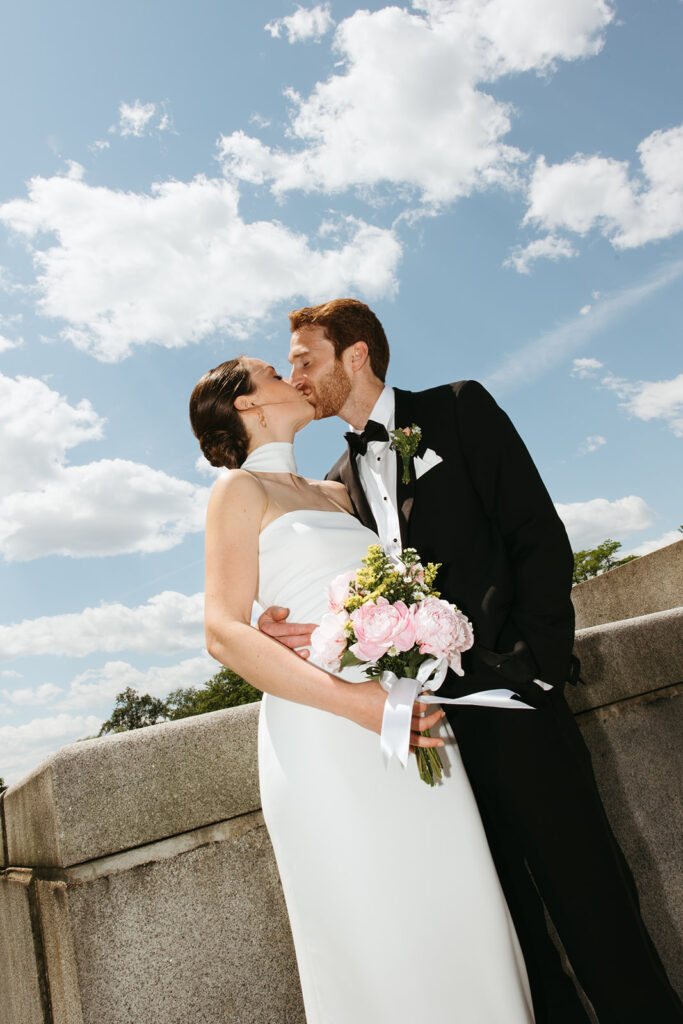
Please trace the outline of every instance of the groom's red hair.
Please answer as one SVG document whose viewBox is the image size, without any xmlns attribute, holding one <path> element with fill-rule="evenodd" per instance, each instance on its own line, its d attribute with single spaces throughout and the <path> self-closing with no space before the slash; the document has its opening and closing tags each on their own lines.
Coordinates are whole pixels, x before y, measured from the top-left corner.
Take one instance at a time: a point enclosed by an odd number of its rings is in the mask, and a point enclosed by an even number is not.
<svg viewBox="0 0 683 1024">
<path fill-rule="evenodd" d="M 351 298 L 334 299 L 318 306 L 304 307 L 289 314 L 291 332 L 307 327 L 322 327 L 326 335 L 334 345 L 336 358 L 339 359 L 343 351 L 358 341 L 363 341 L 367 344 L 370 363 L 373 372 L 378 379 L 384 382 L 389 361 L 389 345 L 383 328 L 378 318 L 366 304 Z"/>
</svg>

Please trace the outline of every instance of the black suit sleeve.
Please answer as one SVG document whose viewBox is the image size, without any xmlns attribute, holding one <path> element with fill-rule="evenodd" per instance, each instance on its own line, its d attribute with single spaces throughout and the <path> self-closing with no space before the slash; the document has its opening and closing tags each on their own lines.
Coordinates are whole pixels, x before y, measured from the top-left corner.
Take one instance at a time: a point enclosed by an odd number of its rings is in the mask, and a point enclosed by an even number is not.
<svg viewBox="0 0 683 1024">
<path fill-rule="evenodd" d="M 574 634 L 574 614 L 571 598 L 573 556 L 565 529 L 526 447 L 509 418 L 481 385 L 473 380 L 451 385 L 455 401 L 457 429 L 473 483 L 490 521 L 502 539 L 509 563 L 514 586 L 514 595 L 507 622 L 502 630 L 500 650 L 511 651 L 519 641 L 532 653 L 537 676 L 552 684 L 564 682 L 568 678 Z"/>
</svg>

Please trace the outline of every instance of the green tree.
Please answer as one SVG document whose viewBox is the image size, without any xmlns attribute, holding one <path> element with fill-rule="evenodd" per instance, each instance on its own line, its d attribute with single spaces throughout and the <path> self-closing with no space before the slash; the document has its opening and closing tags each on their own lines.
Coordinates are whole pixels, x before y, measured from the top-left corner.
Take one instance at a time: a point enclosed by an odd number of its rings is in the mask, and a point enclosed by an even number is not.
<svg viewBox="0 0 683 1024">
<path fill-rule="evenodd" d="M 116 696 L 116 703 L 110 719 L 103 723 L 98 736 L 110 733 L 116 733 L 144 727 L 166 719 L 166 701 L 153 697 L 148 694 L 140 695 L 133 688 L 129 687 Z"/>
<path fill-rule="evenodd" d="M 0 777 L 0 794 L 1 794 L 8 788 L 4 782 L 4 778 Z"/>
<path fill-rule="evenodd" d="M 618 560 L 614 556 L 621 547 L 621 543 L 608 538 L 595 548 L 574 552 L 574 562 L 573 583 L 579 583 L 632 560 L 639 556 L 630 555 Z"/>
<path fill-rule="evenodd" d="M 167 717 L 171 720 L 176 720 L 205 713 L 255 702 L 261 699 L 262 693 L 228 668 L 222 668 L 219 672 L 206 682 L 199 688 L 192 687 L 184 689 L 180 688 L 170 693 L 166 701 Z"/>
</svg>

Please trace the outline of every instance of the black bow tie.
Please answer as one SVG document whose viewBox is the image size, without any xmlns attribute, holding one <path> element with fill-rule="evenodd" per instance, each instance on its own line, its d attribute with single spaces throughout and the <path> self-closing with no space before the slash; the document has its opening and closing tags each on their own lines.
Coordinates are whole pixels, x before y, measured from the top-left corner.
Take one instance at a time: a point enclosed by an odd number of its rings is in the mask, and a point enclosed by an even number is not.
<svg viewBox="0 0 683 1024">
<path fill-rule="evenodd" d="M 387 442 L 390 438 L 387 430 L 383 425 L 372 420 L 369 420 L 363 432 L 359 434 L 352 431 L 345 433 L 345 438 L 349 446 L 350 450 L 353 454 L 366 455 L 368 443 L 374 441 L 382 441 Z"/>
</svg>

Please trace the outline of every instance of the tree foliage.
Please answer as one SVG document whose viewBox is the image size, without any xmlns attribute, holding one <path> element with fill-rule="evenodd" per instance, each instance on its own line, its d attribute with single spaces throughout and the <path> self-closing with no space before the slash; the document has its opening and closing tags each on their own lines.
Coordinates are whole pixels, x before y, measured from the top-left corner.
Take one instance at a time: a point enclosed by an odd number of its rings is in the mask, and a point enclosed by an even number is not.
<svg viewBox="0 0 683 1024">
<path fill-rule="evenodd" d="M 131 686 L 117 695 L 115 707 L 110 719 L 103 724 L 98 735 L 121 732 L 144 727 L 164 721 L 171 721 L 254 702 L 261 699 L 262 694 L 231 670 L 224 668 L 199 687 L 179 688 L 171 692 L 165 700 L 155 698 L 148 694 L 139 695 Z"/>
<path fill-rule="evenodd" d="M 110 719 L 104 722 L 98 734 L 100 736 L 109 733 L 116 733 L 149 726 L 165 719 L 166 715 L 166 705 L 164 701 L 153 697 L 148 694 L 140 695 L 132 687 L 128 687 L 116 696 L 115 707 Z"/>
<path fill-rule="evenodd" d="M 166 703 L 168 720 L 175 720 L 196 715 L 255 702 L 261 699 L 262 693 L 228 668 L 223 668 L 200 688 L 177 689 L 169 694 Z"/>
<path fill-rule="evenodd" d="M 4 782 L 4 778 L 0 777 L 0 794 L 1 794 L 8 788 L 7 786 Z"/>
<path fill-rule="evenodd" d="M 573 583 L 579 583 L 598 575 L 610 569 L 628 562 L 639 556 L 630 555 L 620 559 L 614 557 L 616 553 L 621 547 L 621 543 L 608 538 L 593 549 L 580 550 L 574 553 L 574 562 Z"/>
</svg>

